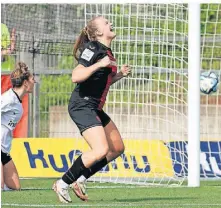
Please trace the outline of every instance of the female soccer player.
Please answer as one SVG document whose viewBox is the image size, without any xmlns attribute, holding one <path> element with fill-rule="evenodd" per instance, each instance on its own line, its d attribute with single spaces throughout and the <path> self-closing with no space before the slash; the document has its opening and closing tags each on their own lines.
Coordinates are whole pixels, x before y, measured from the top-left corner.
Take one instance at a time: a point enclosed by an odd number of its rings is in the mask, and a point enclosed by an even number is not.
<svg viewBox="0 0 221 208">
<path fill-rule="evenodd" d="M 116 37 L 111 23 L 103 17 L 99 16 L 100 17 L 93 18 L 82 31 L 74 47 L 74 57 L 78 60 L 78 64 L 72 73 L 72 81 L 77 84 L 71 96 L 68 108 L 70 116 L 77 126 L 90 147 L 90 151 L 84 153 L 78 157 L 70 168 L 62 177 L 62 178 L 54 183 L 53 188 L 57 194 L 61 202 L 67 203 L 72 202 L 68 192 L 68 187 L 71 186 L 78 197 L 85 201 L 89 198 L 83 192 L 83 187 L 79 186 L 77 180 L 82 174 L 83 182 L 98 171 L 108 163 L 119 156 L 124 152 L 124 145 L 119 132 L 113 121 L 110 118 L 102 109 L 110 86 L 114 83 L 130 73 L 130 68 L 126 65 L 122 66 L 121 70 L 118 74 L 116 60 L 113 56 L 110 46 L 112 41 Z"/>
<path fill-rule="evenodd" d="M 1 169 L 1 186 L 2 190 L 20 190 L 20 185 L 18 173 L 14 163 L 10 155 L 10 152 L 12 140 L 12 132 L 16 126 L 16 125 L 22 116 L 23 111 L 22 104 L 22 99 L 24 95 L 33 91 L 35 80 L 33 75 L 28 69 L 27 65 L 22 62 L 18 62 L 14 70 L 11 74 L 11 78 L 12 88 L 2 94 L 1 103 L 1 164 L 2 162 Z"/>
</svg>

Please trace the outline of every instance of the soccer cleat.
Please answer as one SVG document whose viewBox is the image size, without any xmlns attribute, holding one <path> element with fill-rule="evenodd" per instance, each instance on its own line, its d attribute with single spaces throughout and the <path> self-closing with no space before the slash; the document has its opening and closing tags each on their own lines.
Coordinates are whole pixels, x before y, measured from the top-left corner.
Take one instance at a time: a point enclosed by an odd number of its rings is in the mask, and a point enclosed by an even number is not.
<svg viewBox="0 0 221 208">
<path fill-rule="evenodd" d="M 74 183 L 70 185 L 70 189 L 71 187 L 76 196 L 82 200 L 83 201 L 88 201 L 88 197 L 86 193 L 86 188 L 85 183 L 76 181 L 75 183 L 74 181 Z"/>
<path fill-rule="evenodd" d="M 60 202 L 65 203 L 71 203 L 72 201 L 69 194 L 68 189 L 69 188 L 62 188 L 59 184 L 57 180 L 53 185 L 52 189 L 55 191 L 58 197 Z"/>
</svg>

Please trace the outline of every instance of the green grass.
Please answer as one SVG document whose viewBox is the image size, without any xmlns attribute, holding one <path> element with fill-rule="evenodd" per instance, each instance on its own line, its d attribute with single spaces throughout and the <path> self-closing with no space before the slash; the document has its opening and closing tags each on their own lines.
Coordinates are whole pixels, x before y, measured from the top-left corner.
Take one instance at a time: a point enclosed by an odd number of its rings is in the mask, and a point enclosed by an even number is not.
<svg viewBox="0 0 221 208">
<path fill-rule="evenodd" d="M 200 208 L 221 207 L 221 199 L 220 195 L 221 191 L 221 180 L 213 181 L 202 181 L 200 188 L 176 187 L 150 187 L 128 186 L 104 183 L 100 184 L 96 183 L 88 183 L 88 188 L 89 202 L 82 202 L 71 193 L 72 203 L 70 204 L 63 204 L 59 203 L 54 192 L 50 189 L 53 183 L 54 179 L 39 179 L 29 180 L 21 180 L 23 191 L 2 192 L 2 207 L 42 207 L 131 207 L 136 208 L 141 207 L 162 208 L 160 207 L 181 208 L 186 207 L 191 208 L 196 207 Z M 29 188 L 34 188 L 31 190 L 26 190 Z"/>
</svg>

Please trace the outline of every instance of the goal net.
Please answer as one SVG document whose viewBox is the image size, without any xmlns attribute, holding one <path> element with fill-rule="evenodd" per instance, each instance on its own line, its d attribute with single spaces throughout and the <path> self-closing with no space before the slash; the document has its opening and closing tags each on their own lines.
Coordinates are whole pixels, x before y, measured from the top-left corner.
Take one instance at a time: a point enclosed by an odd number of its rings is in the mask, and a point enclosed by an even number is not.
<svg viewBox="0 0 221 208">
<path fill-rule="evenodd" d="M 125 138 L 126 149 L 123 157 L 117 160 L 123 162 L 123 168 L 116 179 L 125 182 L 146 184 L 147 183 L 158 185 L 163 184 L 181 184 L 187 175 L 187 156 L 185 148 L 187 137 L 187 86 L 188 50 L 187 43 L 188 25 L 188 11 L 187 5 L 179 4 L 135 4 L 127 4 L 125 5 L 86 5 L 86 13 L 85 17 L 87 21 L 96 15 L 103 15 L 113 23 L 117 36 L 112 48 L 117 60 L 119 67 L 125 63 L 129 63 L 132 69 L 132 75 L 113 86 L 109 94 L 105 110 L 112 118 L 117 125 L 123 138 Z M 110 174 L 109 181 L 114 175 L 114 169 Z"/>
<path fill-rule="evenodd" d="M 126 151 L 118 161 L 123 163 L 124 170 L 116 175 L 118 181 L 135 183 L 160 185 L 171 184 L 182 184 L 188 175 L 188 157 L 187 153 L 188 145 L 187 124 L 188 120 L 187 113 L 187 84 L 188 78 L 187 74 L 188 62 L 188 6 L 184 4 L 152 4 L 100 5 L 86 5 L 85 22 L 98 15 L 103 15 L 113 23 L 117 36 L 112 47 L 118 62 L 119 66 L 129 63 L 133 71 L 132 76 L 114 85 L 111 89 L 105 109 L 119 128 L 123 138 L 126 138 Z M 200 173 L 202 178 L 213 177 L 221 178 L 221 158 L 220 154 L 221 148 L 220 128 L 221 123 L 220 116 L 220 93 L 209 96 L 201 95 L 201 149 L 200 158 L 201 168 Z M 220 49 L 221 39 L 221 18 L 220 14 L 221 4 L 206 4 L 201 6 L 201 35 L 202 39 L 201 50 L 201 60 L 202 70 L 212 70 L 220 75 L 221 69 Z M 108 179 L 115 180 L 115 166 L 113 166 Z"/>
<path fill-rule="evenodd" d="M 29 120 L 30 137 L 49 138 L 72 138 L 74 148 L 84 151 L 86 145 L 80 135 L 78 130 L 69 117 L 67 110 L 69 99 L 74 86 L 71 82 L 71 73 L 76 64 L 72 54 L 73 44 L 81 30 L 92 17 L 102 15 L 112 22 L 117 36 L 111 47 L 116 58 L 119 68 L 124 64 L 129 64 L 132 69 L 132 75 L 112 85 L 104 109 L 118 127 L 125 144 L 125 152 L 117 159 L 105 167 L 89 180 L 94 181 L 149 185 L 183 185 L 188 176 L 188 156 L 187 152 L 188 146 L 188 135 L 187 130 L 188 118 L 187 114 L 188 74 L 188 4 L 182 4 L 61 4 L 10 5 L 4 4 L 2 8 L 2 23 L 6 24 L 9 29 L 16 28 L 16 49 L 13 54 L 16 60 L 24 60 L 36 74 L 39 81 L 30 103 Z M 200 173 L 202 178 L 221 178 L 221 111 L 220 106 L 221 102 L 220 91 L 210 96 L 201 95 L 201 134 Z M 211 70 L 221 75 L 221 8 L 220 4 L 201 4 L 201 70 Z M 60 158 L 57 150 L 55 157 Z M 53 172 L 56 177 L 61 173 Z M 65 151 L 60 154 L 67 154 Z"/>
<path fill-rule="evenodd" d="M 201 95 L 201 148 L 200 159 L 201 169 L 200 176 L 204 178 L 221 178 L 221 134 L 220 130 L 221 126 L 221 89 L 219 84 L 219 90 L 217 93 L 209 95 Z M 201 7 L 201 70 L 205 71 L 209 70 L 214 72 L 221 78 L 221 25 L 221 4 L 202 4 Z"/>
</svg>

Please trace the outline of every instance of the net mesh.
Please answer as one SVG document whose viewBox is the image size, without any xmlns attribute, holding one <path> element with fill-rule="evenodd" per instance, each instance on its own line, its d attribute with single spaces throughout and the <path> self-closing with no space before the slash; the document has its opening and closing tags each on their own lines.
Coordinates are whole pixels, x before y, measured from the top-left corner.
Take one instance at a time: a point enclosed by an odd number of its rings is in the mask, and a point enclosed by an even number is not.
<svg viewBox="0 0 221 208">
<path fill-rule="evenodd" d="M 177 147 L 175 141 L 187 141 L 187 100 L 187 78 L 185 74 L 187 67 L 187 24 L 188 20 L 187 13 L 187 6 L 182 4 L 163 5 L 127 4 L 125 5 L 86 5 L 86 22 L 94 16 L 101 15 L 113 22 L 117 35 L 113 45 L 113 50 L 120 68 L 120 66 L 128 62 L 133 70 L 132 76 L 114 85 L 109 94 L 105 110 L 117 125 L 123 138 L 131 139 L 126 146 L 125 156 L 131 160 L 133 165 L 137 161 L 137 166 L 131 165 L 135 172 L 132 177 L 122 177 L 122 174 L 118 174 L 118 181 L 123 180 L 133 183 L 146 183 L 159 184 L 182 183 L 186 175 L 187 170 L 184 164 L 188 159 L 184 151 Z M 168 148 L 172 154 L 178 152 L 181 160 L 176 160 L 174 164 L 169 163 L 170 155 Z M 172 165 L 178 165 L 182 168 L 174 174 Z M 114 168 L 111 169 L 109 180 L 115 179 Z M 160 158 L 156 160 L 158 154 L 161 154 Z M 148 159 L 144 160 L 146 155 L 148 155 Z M 104 180 L 101 176 L 100 180 Z"/>
<path fill-rule="evenodd" d="M 208 96 L 202 94 L 201 99 L 201 143 L 205 143 L 201 148 L 200 158 L 201 162 L 201 177 L 221 177 L 221 154 L 220 156 L 221 148 L 220 136 L 221 120 L 221 104 L 220 90 L 216 93 Z M 221 4 L 202 4 L 201 7 L 201 69 L 204 71 L 208 70 L 214 72 L 221 78 L 221 38 Z"/>
</svg>

